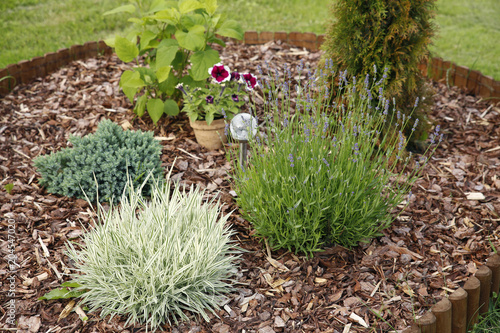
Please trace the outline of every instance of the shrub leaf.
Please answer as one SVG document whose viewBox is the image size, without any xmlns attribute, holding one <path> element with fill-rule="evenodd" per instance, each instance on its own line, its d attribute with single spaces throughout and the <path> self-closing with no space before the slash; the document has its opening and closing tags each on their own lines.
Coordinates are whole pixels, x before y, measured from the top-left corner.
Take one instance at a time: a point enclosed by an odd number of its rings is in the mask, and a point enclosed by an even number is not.
<svg viewBox="0 0 500 333">
<path fill-rule="evenodd" d="M 116 35 L 115 40 L 115 50 L 117 55 L 120 59 L 121 60 L 125 62 L 130 62 L 134 60 L 138 55 L 139 51 L 136 45 L 127 39 Z"/>
</svg>

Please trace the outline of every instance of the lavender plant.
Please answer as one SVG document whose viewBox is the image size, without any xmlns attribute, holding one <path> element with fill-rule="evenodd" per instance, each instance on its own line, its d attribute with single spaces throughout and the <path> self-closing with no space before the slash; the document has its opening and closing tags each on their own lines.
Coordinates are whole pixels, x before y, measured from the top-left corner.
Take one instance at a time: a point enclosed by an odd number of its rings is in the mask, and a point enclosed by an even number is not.
<svg viewBox="0 0 500 333">
<path fill-rule="evenodd" d="M 404 153 L 409 138 L 404 136 L 401 130 L 411 119 L 397 111 L 392 103 L 382 97 L 377 108 L 383 112 L 370 112 L 372 92 L 384 87 L 384 80 L 367 79 L 364 87 L 360 92 L 343 72 L 338 77 L 339 96 L 333 104 L 329 104 L 330 92 L 327 87 L 317 85 L 328 73 L 307 71 L 306 82 L 293 82 L 291 70 L 286 68 L 284 79 L 277 75 L 264 77 L 267 102 L 264 130 L 250 141 L 249 167 L 245 168 L 235 166 L 233 178 L 238 204 L 245 218 L 253 224 L 258 236 L 266 238 L 274 249 L 282 248 L 311 255 L 313 251 L 320 251 L 323 245 L 336 243 L 350 248 L 381 234 L 381 230 L 389 226 L 393 217 L 390 213 L 409 195 L 411 188 L 436 145 L 418 158 Z M 382 131 L 387 123 L 395 125 L 397 135 L 389 135 L 387 131 Z M 304 71 L 299 67 L 296 77 L 300 77 Z M 390 107 L 394 108 L 394 117 L 388 112 Z M 296 96 L 290 93 L 297 90 Z M 414 162 L 414 168 L 408 168 Z M 438 128 L 433 136 L 438 135 Z"/>
<path fill-rule="evenodd" d="M 68 243 L 68 256 L 74 261 L 77 272 L 72 275 L 74 285 L 79 285 L 73 292 L 84 291 L 81 301 L 93 311 L 100 311 L 101 317 L 123 315 L 128 317 L 127 322 L 139 322 L 154 330 L 164 323 L 188 319 L 186 310 L 209 321 L 208 312 L 215 313 L 224 294 L 232 290 L 232 277 L 236 270 L 236 263 L 241 251 L 234 246 L 230 236 L 234 233 L 225 225 L 229 215 L 221 216 L 218 202 L 204 200 L 204 192 L 198 188 L 182 189 L 178 183 L 172 187 L 169 181 L 162 185 L 155 183 L 149 201 L 142 196 L 142 188 L 134 188 L 129 179 L 128 196 L 124 194 L 119 207 L 112 207 L 107 211 L 100 205 L 98 211 L 99 221 L 94 228 L 83 235 L 83 245 Z"/>
</svg>

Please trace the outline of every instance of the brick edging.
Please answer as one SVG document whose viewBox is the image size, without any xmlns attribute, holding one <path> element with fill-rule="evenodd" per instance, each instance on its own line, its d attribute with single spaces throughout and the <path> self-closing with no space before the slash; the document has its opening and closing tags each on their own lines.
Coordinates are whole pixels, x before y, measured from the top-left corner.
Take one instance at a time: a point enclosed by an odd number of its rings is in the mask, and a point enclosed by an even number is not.
<svg viewBox="0 0 500 333">
<path fill-rule="evenodd" d="M 19 83 L 28 83 L 38 77 L 43 77 L 70 63 L 71 61 L 84 59 L 102 54 L 108 55 L 112 54 L 112 49 L 101 40 L 97 42 L 88 42 L 82 45 L 74 45 L 69 48 L 62 49 L 54 53 L 48 53 L 41 57 L 36 57 L 30 60 L 21 61 L 16 64 L 12 64 L 0 70 L 0 79 L 7 76 L 13 76 L 0 82 L 0 96 L 7 94 Z M 425 62 L 421 63 L 419 67 L 423 74 L 436 81 L 445 81 L 451 86 L 456 86 L 471 94 L 495 101 L 500 101 L 500 82 L 476 70 L 473 70 L 439 58 L 432 58 Z M 244 35 L 244 41 L 231 40 L 237 43 L 243 43 L 249 45 L 256 45 L 278 40 L 297 47 L 303 47 L 311 51 L 318 51 L 326 36 L 307 32 L 303 33 L 297 32 L 267 32 L 247 31 Z"/>
</svg>

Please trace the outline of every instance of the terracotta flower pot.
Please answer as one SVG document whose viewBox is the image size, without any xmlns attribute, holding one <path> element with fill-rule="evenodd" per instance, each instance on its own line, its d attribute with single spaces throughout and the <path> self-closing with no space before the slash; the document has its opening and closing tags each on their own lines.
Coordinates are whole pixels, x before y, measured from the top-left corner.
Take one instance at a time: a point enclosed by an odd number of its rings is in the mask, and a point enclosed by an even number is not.
<svg viewBox="0 0 500 333">
<path fill-rule="evenodd" d="M 225 123 L 224 119 L 213 120 L 209 127 L 205 120 L 198 120 L 194 122 L 190 121 L 190 124 L 194 131 L 195 136 L 198 143 L 204 147 L 210 150 L 215 150 L 223 147 L 223 143 L 227 143 L 227 137 L 225 134 Z"/>
</svg>

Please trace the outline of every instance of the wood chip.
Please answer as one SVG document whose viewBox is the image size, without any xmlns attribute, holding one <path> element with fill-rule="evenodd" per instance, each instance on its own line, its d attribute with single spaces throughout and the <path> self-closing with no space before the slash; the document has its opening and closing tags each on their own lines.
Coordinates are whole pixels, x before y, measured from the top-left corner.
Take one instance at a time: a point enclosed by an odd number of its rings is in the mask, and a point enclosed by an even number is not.
<svg viewBox="0 0 500 333">
<path fill-rule="evenodd" d="M 467 197 L 467 200 L 484 200 L 485 198 L 485 196 L 481 193 L 477 192 L 473 192 L 471 193 L 465 193 Z"/>
<path fill-rule="evenodd" d="M 75 308 L 75 312 L 79 315 L 80 319 L 85 322 L 86 321 L 88 320 L 88 317 L 84 311 L 80 306 L 76 306 Z"/>
<path fill-rule="evenodd" d="M 49 276 L 49 274 L 45 272 L 43 273 L 36 276 L 36 277 L 40 282 L 46 280 Z M 23 285 L 28 286 L 29 286 L 33 283 L 33 279 L 35 278 L 24 278 Z"/>
<path fill-rule="evenodd" d="M 497 147 L 486 150 L 485 152 L 491 152 L 495 151 L 500 150 L 500 146 L 497 146 Z"/>
<path fill-rule="evenodd" d="M 349 333 L 350 331 L 350 329 L 352 325 L 350 322 L 349 324 L 345 325 L 343 330 L 342 333 Z"/>
<path fill-rule="evenodd" d="M 316 277 L 314 280 L 315 283 L 320 284 L 324 284 L 328 282 L 328 280 L 324 278 Z"/>
<path fill-rule="evenodd" d="M 38 239 L 43 251 L 44 256 L 47 258 L 51 257 L 50 256 L 50 253 L 48 249 L 44 243 L 43 242 L 40 236 L 39 237 Z"/>
<path fill-rule="evenodd" d="M 197 160 L 201 160 L 201 158 L 199 158 L 199 157 L 192 154 L 181 148 L 177 147 L 177 149 L 191 157 Z"/>
<path fill-rule="evenodd" d="M 369 327 L 365 320 L 353 312 L 349 317 L 351 319 L 362 326 L 366 328 L 368 328 Z"/>
<path fill-rule="evenodd" d="M 370 295 L 370 297 L 373 297 L 377 291 L 380 286 L 382 282 L 383 281 L 379 281 L 373 290 Z"/>
<path fill-rule="evenodd" d="M 289 269 L 284 265 L 278 261 L 269 256 L 266 257 L 266 258 L 269 263 L 280 271 L 285 272 L 289 271 Z"/>
<path fill-rule="evenodd" d="M 162 137 L 157 136 L 153 138 L 159 141 L 171 141 L 176 139 L 176 137 L 175 136 L 163 137 Z"/>
<path fill-rule="evenodd" d="M 281 328 L 286 327 L 286 324 L 284 320 L 279 316 L 275 316 L 274 325 L 276 327 Z"/>
</svg>

